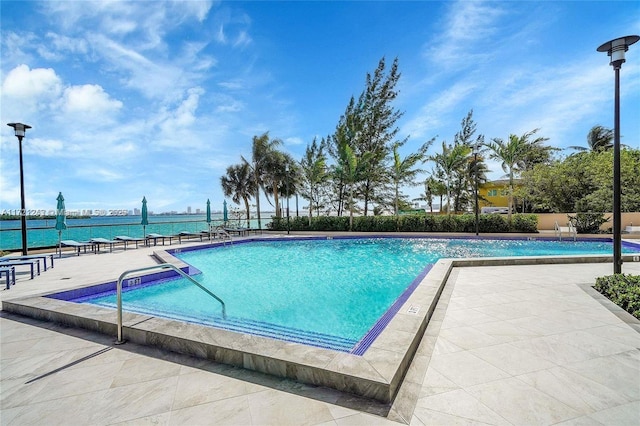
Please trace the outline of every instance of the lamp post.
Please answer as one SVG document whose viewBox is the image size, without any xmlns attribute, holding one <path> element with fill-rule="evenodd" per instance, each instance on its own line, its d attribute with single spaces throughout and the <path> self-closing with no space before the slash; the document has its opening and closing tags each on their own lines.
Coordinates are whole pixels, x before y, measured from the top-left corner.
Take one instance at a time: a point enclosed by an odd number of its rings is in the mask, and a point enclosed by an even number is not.
<svg viewBox="0 0 640 426">
<path fill-rule="evenodd" d="M 287 233 L 289 236 L 290 232 L 290 225 L 289 204 L 289 165 L 287 164 L 285 168 L 286 176 L 286 186 L 287 206 L 286 210 L 287 220 Z"/>
<path fill-rule="evenodd" d="M 610 64 L 614 68 L 615 78 L 614 127 L 614 150 L 613 173 L 613 258 L 614 274 L 620 274 L 622 270 L 621 220 L 621 193 L 620 160 L 620 70 L 622 65 L 625 61 L 625 54 L 629 46 L 637 42 L 640 38 L 637 34 L 619 38 L 606 42 L 597 48 L 597 52 L 606 52 L 611 58 Z"/>
<path fill-rule="evenodd" d="M 475 143 L 473 148 L 474 160 L 474 183 L 475 189 L 474 187 L 475 203 L 475 235 L 478 236 L 479 234 L 479 214 L 478 191 L 478 155 L 479 145 Z"/>
<path fill-rule="evenodd" d="M 8 123 L 7 125 L 14 128 L 15 135 L 18 139 L 19 143 L 19 158 L 20 176 L 21 198 L 21 210 L 20 214 L 21 218 L 22 253 L 22 255 L 28 255 L 27 242 L 26 208 L 25 205 L 24 178 L 23 170 L 22 141 L 25 134 L 26 130 L 31 128 L 31 126 L 21 123 Z"/>
</svg>

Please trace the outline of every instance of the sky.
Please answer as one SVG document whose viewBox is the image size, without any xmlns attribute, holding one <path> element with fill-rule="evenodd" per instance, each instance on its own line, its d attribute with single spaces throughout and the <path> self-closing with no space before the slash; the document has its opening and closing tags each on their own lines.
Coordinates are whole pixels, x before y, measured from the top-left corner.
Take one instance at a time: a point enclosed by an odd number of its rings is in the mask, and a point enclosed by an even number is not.
<svg viewBox="0 0 640 426">
<path fill-rule="evenodd" d="M 538 135 L 549 138 L 547 144 L 563 149 L 559 155 L 570 155 L 570 146 L 586 146 L 586 135 L 594 124 L 614 128 L 614 74 L 606 54 L 595 51 L 604 42 L 627 35 L 640 34 L 640 1 L 408 1 L 287 1 L 34 1 L 0 1 L 1 46 L 0 210 L 20 209 L 20 191 L 18 142 L 7 122 L 22 122 L 31 126 L 22 143 L 27 210 L 55 209 L 58 192 L 64 195 L 67 209 L 134 210 L 145 196 L 152 212 L 204 210 L 209 198 L 214 210 L 220 209 L 224 198 L 219 180 L 228 166 L 250 157 L 252 137 L 266 132 L 284 142 L 280 148 L 299 160 L 311 140 L 332 134 L 350 99 L 363 91 L 367 73 L 372 73 L 383 56 L 389 65 L 397 57 L 401 76 L 393 106 L 404 113 L 398 124 L 398 139 L 409 138 L 400 154 L 407 155 L 435 136 L 436 140 L 429 153 L 434 154 L 444 140 L 450 144 L 470 109 L 478 130 L 488 140 L 518 135 L 539 128 Z M 621 73 L 621 143 L 640 149 L 640 42 L 629 49 Z M 499 163 L 489 162 L 491 180 L 504 176 Z M 409 197 L 418 197 L 422 186 L 404 188 Z M 260 200 L 263 211 L 270 209 L 265 199 Z"/>
</svg>

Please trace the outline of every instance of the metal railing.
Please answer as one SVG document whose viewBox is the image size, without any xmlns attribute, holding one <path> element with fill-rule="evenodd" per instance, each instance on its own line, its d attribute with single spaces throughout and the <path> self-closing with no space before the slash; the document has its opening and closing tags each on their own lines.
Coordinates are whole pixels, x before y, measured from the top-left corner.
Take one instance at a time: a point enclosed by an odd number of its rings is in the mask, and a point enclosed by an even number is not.
<svg viewBox="0 0 640 426">
<path fill-rule="evenodd" d="M 123 336 L 122 311 L 122 282 L 126 276 L 132 273 L 146 271 L 156 269 L 172 269 L 183 277 L 189 280 L 202 290 L 222 304 L 222 314 L 224 319 L 226 319 L 226 306 L 223 300 L 217 296 L 179 268 L 172 264 L 166 263 L 142 268 L 128 270 L 122 273 L 118 279 L 117 284 L 117 340 L 114 344 L 121 344 L 125 343 Z"/>
</svg>

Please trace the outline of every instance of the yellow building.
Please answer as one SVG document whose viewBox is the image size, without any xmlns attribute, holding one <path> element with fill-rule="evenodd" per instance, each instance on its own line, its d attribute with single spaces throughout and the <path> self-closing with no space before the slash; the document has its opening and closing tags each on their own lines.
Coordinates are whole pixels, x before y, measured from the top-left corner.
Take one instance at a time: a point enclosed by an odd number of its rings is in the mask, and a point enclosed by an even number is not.
<svg viewBox="0 0 640 426">
<path fill-rule="evenodd" d="M 479 201 L 479 207 L 508 207 L 509 201 L 509 182 L 507 178 L 503 180 L 497 180 L 484 183 L 480 185 L 478 189 Z M 517 191 L 521 181 L 514 179 L 514 191 Z"/>
</svg>

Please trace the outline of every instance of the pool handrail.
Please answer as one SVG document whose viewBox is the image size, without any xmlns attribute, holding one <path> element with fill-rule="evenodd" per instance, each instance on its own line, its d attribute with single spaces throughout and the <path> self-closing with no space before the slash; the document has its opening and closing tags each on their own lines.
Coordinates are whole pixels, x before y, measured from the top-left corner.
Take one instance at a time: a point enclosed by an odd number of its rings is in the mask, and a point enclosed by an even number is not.
<svg viewBox="0 0 640 426">
<path fill-rule="evenodd" d="M 123 272 L 119 277 L 117 283 L 117 340 L 114 344 L 121 344 L 125 343 L 122 334 L 123 329 L 122 318 L 122 283 L 125 277 L 131 273 L 151 270 L 156 269 L 172 269 L 183 277 L 189 280 L 206 293 L 221 303 L 223 318 L 226 319 L 226 306 L 224 301 L 183 271 L 174 265 L 169 263 L 164 263 L 147 267 L 128 270 Z"/>
</svg>

